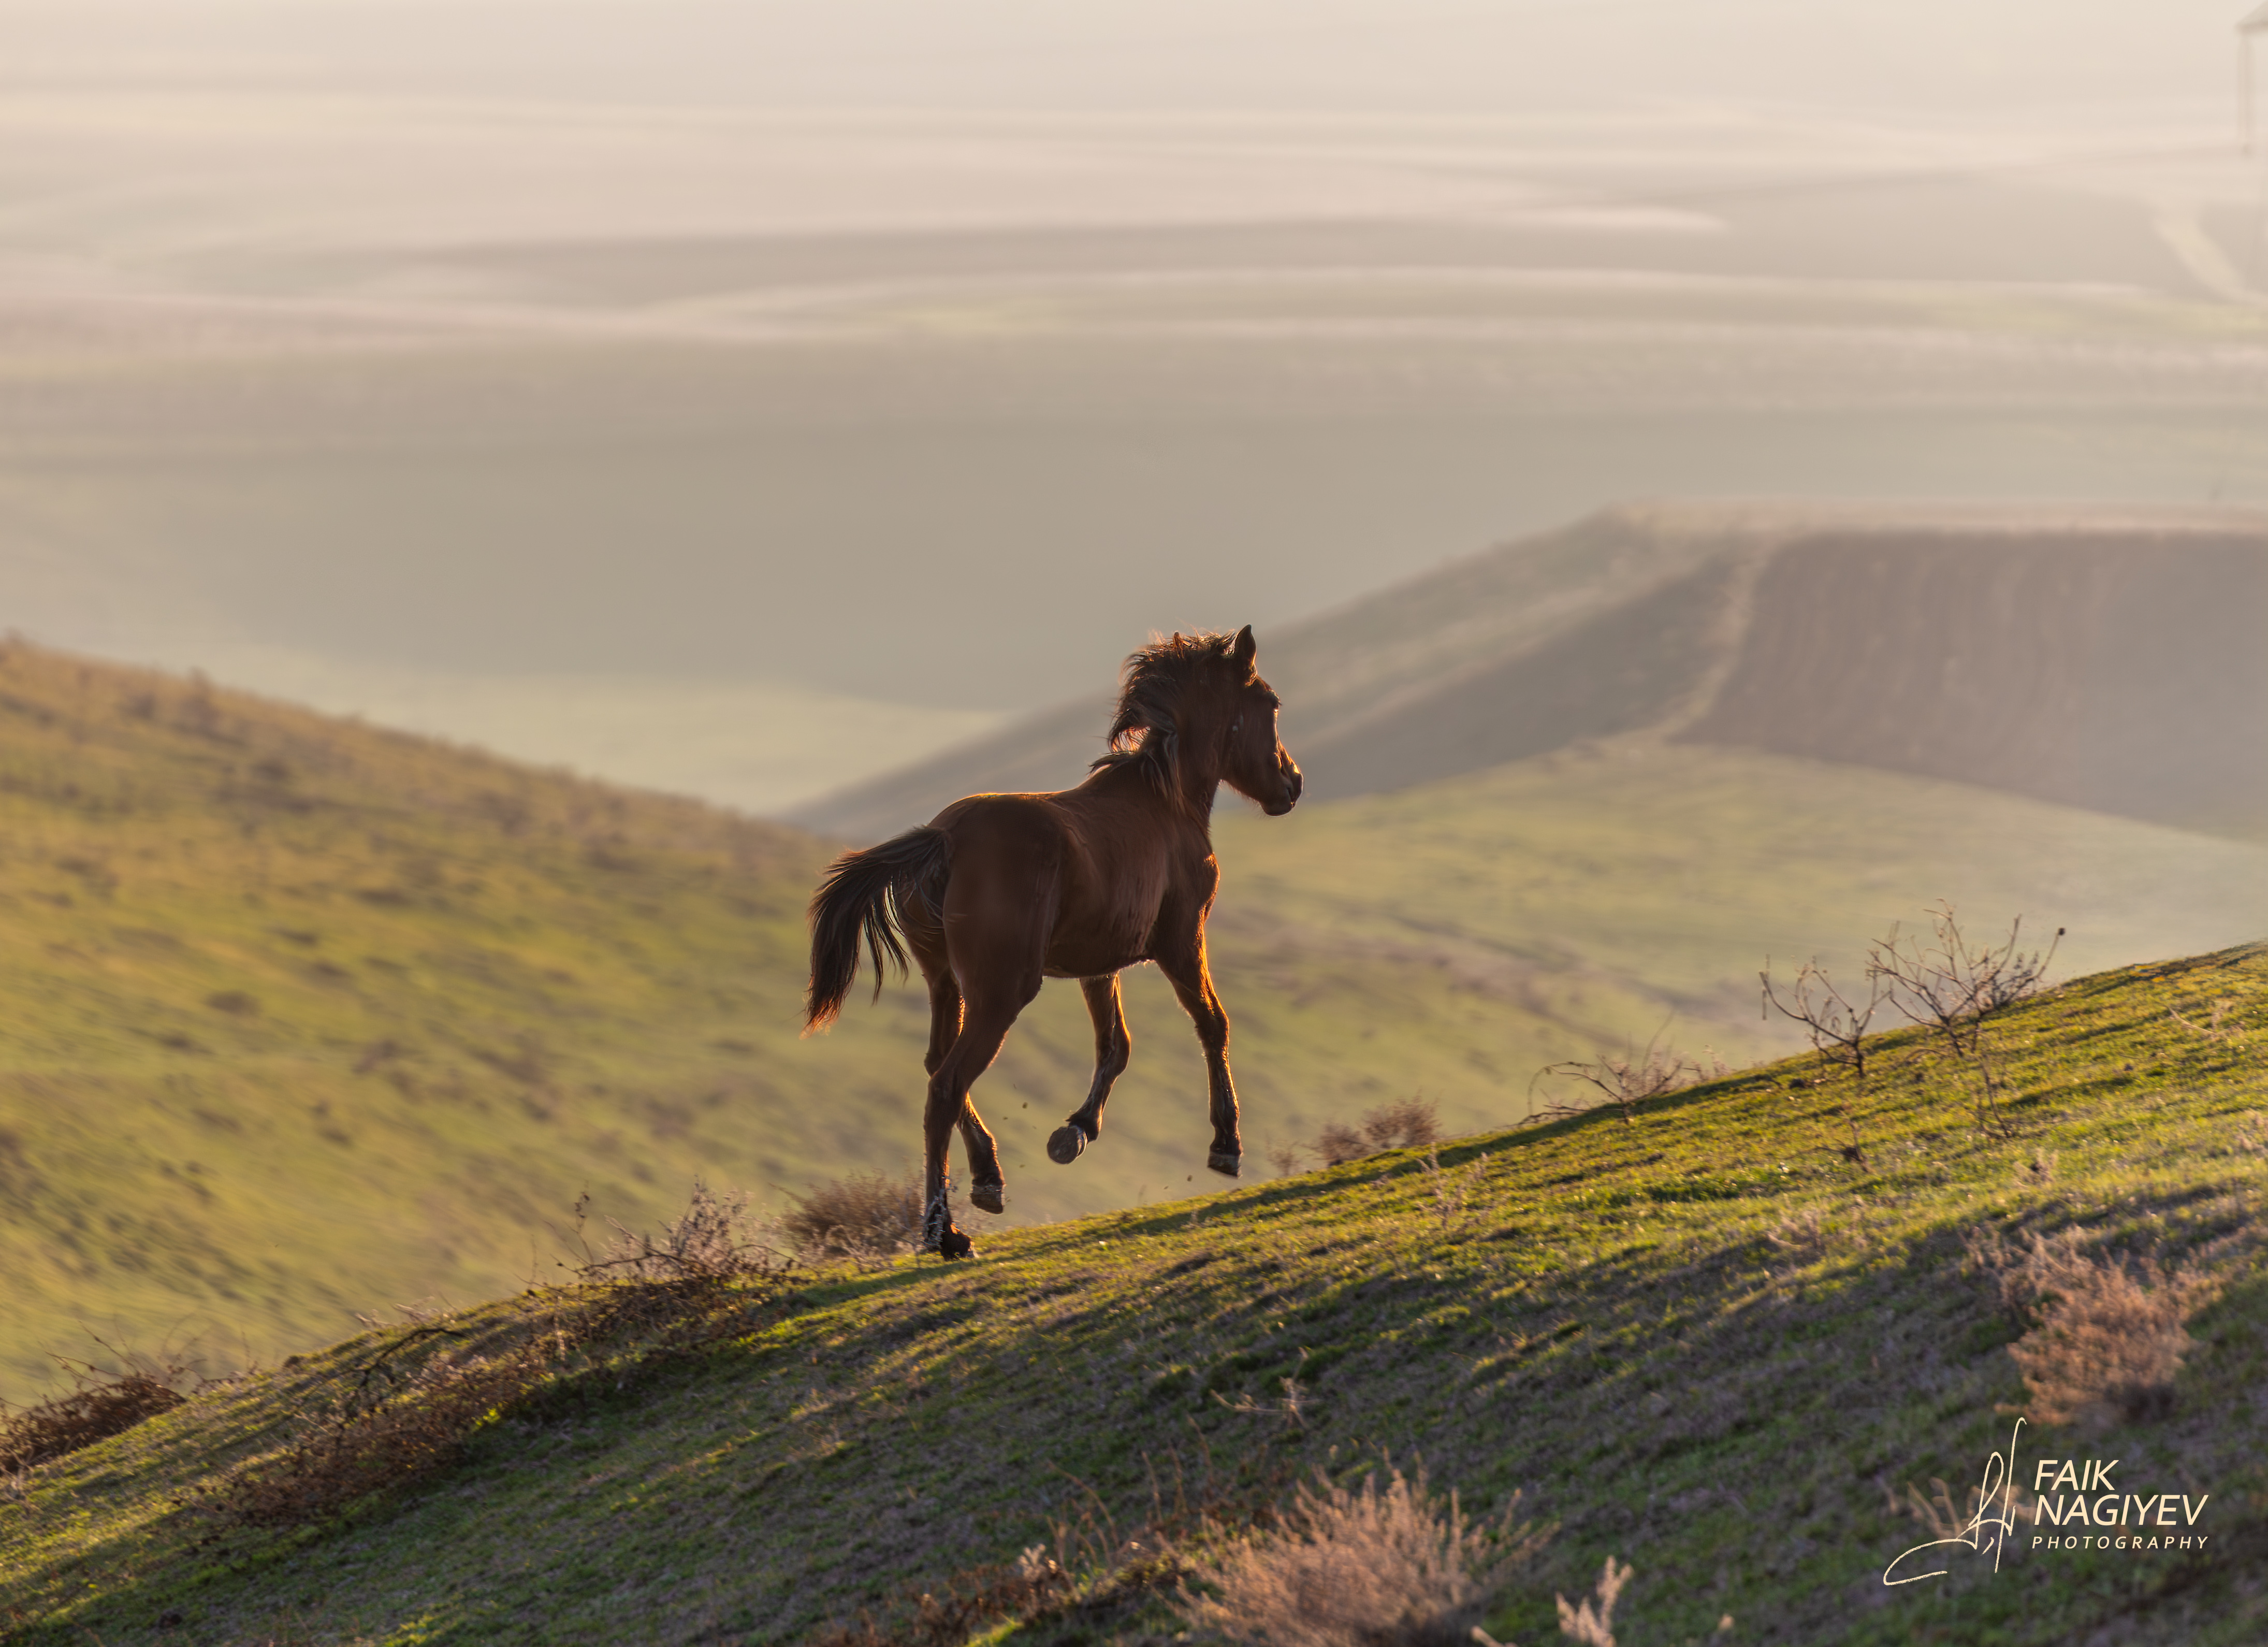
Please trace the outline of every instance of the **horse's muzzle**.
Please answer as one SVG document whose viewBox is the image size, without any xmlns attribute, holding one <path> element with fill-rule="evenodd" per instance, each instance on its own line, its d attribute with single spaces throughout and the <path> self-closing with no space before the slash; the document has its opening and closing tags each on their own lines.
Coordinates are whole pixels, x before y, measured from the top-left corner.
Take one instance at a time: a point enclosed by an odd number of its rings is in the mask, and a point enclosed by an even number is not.
<svg viewBox="0 0 2268 1647">
<path fill-rule="evenodd" d="M 1303 777 L 1297 764 L 1287 756 L 1279 757 L 1278 769 L 1283 788 L 1281 799 L 1263 802 L 1263 811 L 1269 816 L 1281 816 L 1288 812 L 1297 804 L 1303 790 Z"/>
</svg>

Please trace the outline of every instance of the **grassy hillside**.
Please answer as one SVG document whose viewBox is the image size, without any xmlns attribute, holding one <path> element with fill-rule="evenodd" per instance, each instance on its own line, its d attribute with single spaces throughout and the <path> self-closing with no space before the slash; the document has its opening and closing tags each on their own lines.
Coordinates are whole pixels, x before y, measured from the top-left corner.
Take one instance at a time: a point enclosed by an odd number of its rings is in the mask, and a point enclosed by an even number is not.
<svg viewBox="0 0 2268 1647">
<path fill-rule="evenodd" d="M 648 1225 L 681 1203 L 696 1175 L 767 1200 L 850 1170 L 902 1168 L 914 1154 L 923 1015 L 913 993 L 893 989 L 821 1040 L 796 1039 L 806 897 L 829 844 L 684 802 L 621 792 L 200 685 L 11 646 L 0 661 L 0 1397 L 23 1400 L 55 1377 L 45 1352 L 92 1353 L 90 1338 L 230 1365 L 322 1344 L 389 1304 L 491 1296 L 525 1279 L 582 1193 L 598 1216 Z M 1523 1115 L 1540 1065 L 1647 1038 L 1674 1013 L 1669 1038 L 1737 1062 L 1786 1045 L 1755 1019 L 1749 980 L 1764 955 L 1839 956 L 1933 897 L 2072 926 L 2075 967 L 2221 945 L 2268 928 L 2268 875 L 2252 850 L 1952 786 L 1767 757 L 1630 747 L 1268 821 L 1225 808 L 1216 968 L 1234 1021 L 1249 1165 L 1378 1102 L 1423 1091 L 1460 1130 Z M 1092 1040 L 1075 991 L 1045 991 L 977 1093 L 1005 1148 L 1012 1222 L 1042 1221 L 1192 1193 L 1205 1134 L 1195 1038 L 1159 978 L 1129 975 L 1136 1062 L 1114 1100 L 1103 1143 L 1068 1171 L 1046 1163 L 1041 1145 L 1085 1088 Z"/>
<path fill-rule="evenodd" d="M 826 853 L 812 838 L 659 797 L 636 796 L 180 681 L 92 665 L 16 646 L 0 661 L 0 1259 L 8 1270 L 0 1387 L 18 1393 L 47 1371 L 42 1349 L 86 1350 L 89 1331 L 148 1349 L 202 1335 L 211 1355 L 265 1355 L 335 1334 L 361 1310 L 431 1293 L 484 1295 L 526 1271 L 532 1237 L 584 1191 L 625 1215 L 680 1198 L 696 1170 L 756 1181 L 801 1169 L 831 1141 L 768 1133 L 762 1115 L 816 1089 L 785 1010 L 800 944 L 801 891 Z"/>
<path fill-rule="evenodd" d="M 2268 955 L 2256 948 L 2085 979 L 2022 1003 L 1992 1031 L 2007 1062 L 2005 1134 L 1978 1130 L 1963 1061 L 1908 1032 L 1879 1047 L 1869 1087 L 1853 1094 L 1799 1060 L 1648 1103 L 1466 1140 L 1431 1161 L 1405 1151 L 1297 1178 L 991 1239 L 974 1263 L 906 1259 L 725 1298 L 727 1340 L 689 1359 L 601 1363 L 459 1426 L 463 1446 L 438 1474 L 320 1525 L 264 1530 L 230 1519 L 232 1473 L 261 1467 L 323 1397 L 449 1341 L 397 1326 L 215 1387 L 141 1428 L 33 1471 L 0 1505 L 0 1609 L 23 1643 L 792 1642 L 864 1607 L 903 1631 L 921 1594 L 966 1593 L 1035 1544 L 1058 1554 L 1085 1587 L 951 1638 L 1028 1643 L 1151 1639 L 1173 1629 L 1142 1577 L 1160 1570 L 1152 1516 L 1195 1494 L 1219 1507 L 1212 1547 L 1311 1468 L 1344 1481 L 1417 1458 L 1477 1511 L 1517 1489 L 1552 1536 L 1490 1610 L 1498 1639 L 1555 1640 L 1551 1594 L 1584 1592 L 1609 1554 L 1636 1568 L 1616 1629 L 1630 1647 L 1702 1639 L 1730 1614 L 1734 1641 L 2256 1643 L 2268 1625 L 2257 1578 L 2268 1541 L 2260 1390 L 2268 1335 L 2262 1041 L 2268 1021 Z M 2080 1252 L 2205 1265 L 2214 1284 L 2170 1399 L 2096 1428 L 2045 1422 L 2007 1348 L 2021 1331 L 1970 1252 L 1981 1237 L 2073 1239 Z M 2122 1489 L 2205 1497 L 2190 1551 L 2035 1551 L 2029 1522 L 1999 1569 L 1971 1559 L 1942 1582 L 1887 1589 L 1884 1569 L 1937 1532 L 1892 1503 L 1941 1477 L 1958 1496 L 2028 1407 L 2017 1479 L 2035 1482 L 2038 1459 L 2117 1460 Z M 521 1298 L 434 1322 L 493 1348 L 539 1303 Z M 1819 1119 L 1847 1103 L 1861 1154 Z"/>
</svg>

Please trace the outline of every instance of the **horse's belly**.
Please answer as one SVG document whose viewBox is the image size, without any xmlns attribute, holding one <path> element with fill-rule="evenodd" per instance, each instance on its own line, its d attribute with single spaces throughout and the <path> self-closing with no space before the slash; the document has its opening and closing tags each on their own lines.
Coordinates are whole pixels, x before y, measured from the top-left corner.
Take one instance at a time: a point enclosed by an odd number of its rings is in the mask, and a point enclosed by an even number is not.
<svg viewBox="0 0 2268 1647">
<path fill-rule="evenodd" d="M 1051 945 L 1046 956 L 1043 969 L 1048 976 L 1060 978 L 1100 977 L 1137 964 L 1145 958 L 1142 943 L 1138 940 L 1121 942 L 1090 937 Z"/>
</svg>

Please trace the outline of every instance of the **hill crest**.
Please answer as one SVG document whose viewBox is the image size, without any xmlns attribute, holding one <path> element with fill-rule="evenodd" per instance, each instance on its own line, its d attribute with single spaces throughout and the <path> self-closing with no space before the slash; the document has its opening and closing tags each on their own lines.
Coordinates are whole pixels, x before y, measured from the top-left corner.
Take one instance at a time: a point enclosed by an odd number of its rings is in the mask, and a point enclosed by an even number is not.
<svg viewBox="0 0 2268 1647">
<path fill-rule="evenodd" d="M 1631 505 L 1458 562 L 1344 608 L 1263 633 L 1262 666 L 1286 698 L 1283 730 L 1319 800 L 1390 792 L 1604 737 L 1637 735 L 1734 745 L 1955 779 L 2154 822 L 2257 833 L 2268 818 L 2268 663 L 2243 638 L 2268 612 L 2268 517 L 2248 510 L 1729 503 Z M 850 839 L 873 839 L 920 822 L 961 793 L 1061 787 L 1079 781 L 1108 720 L 1101 693 L 792 811 L 792 821 Z"/>
</svg>

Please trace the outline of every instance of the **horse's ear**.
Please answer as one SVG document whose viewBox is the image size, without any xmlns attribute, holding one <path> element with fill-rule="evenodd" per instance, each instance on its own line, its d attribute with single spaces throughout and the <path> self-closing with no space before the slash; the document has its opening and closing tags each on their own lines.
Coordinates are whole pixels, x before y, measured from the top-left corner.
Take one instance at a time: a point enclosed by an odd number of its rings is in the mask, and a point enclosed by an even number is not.
<svg viewBox="0 0 2268 1647">
<path fill-rule="evenodd" d="M 1241 677 L 1250 677 L 1256 655 L 1256 643 L 1250 625 L 1247 624 L 1241 629 L 1235 638 L 1231 654 L 1231 661 Z"/>
</svg>

